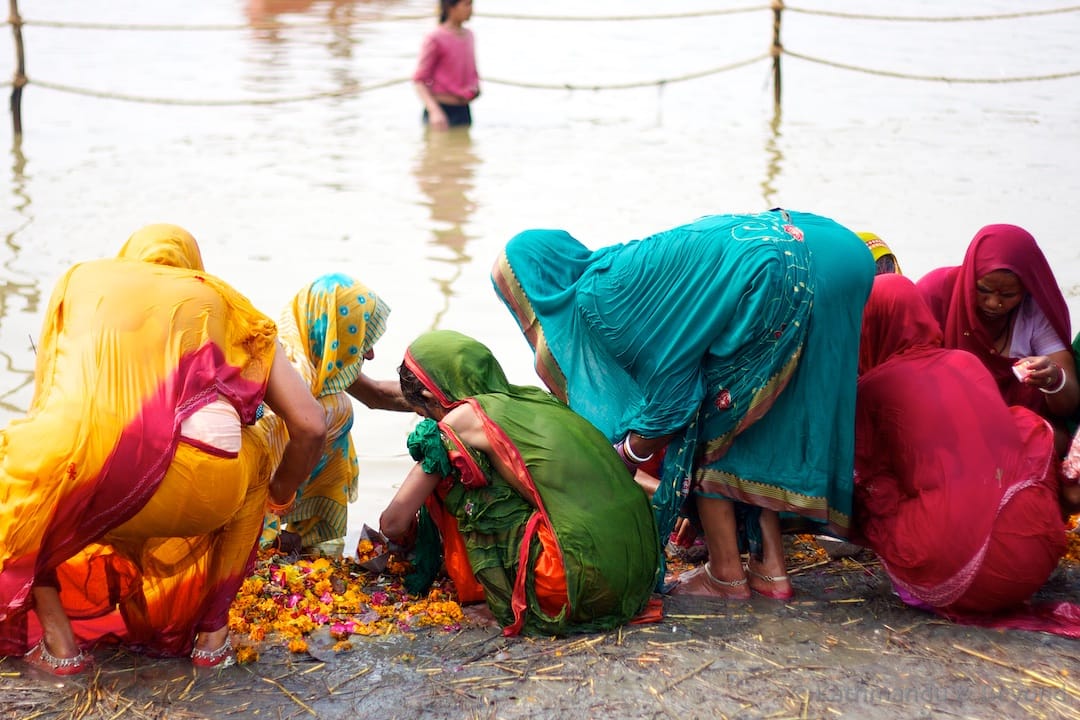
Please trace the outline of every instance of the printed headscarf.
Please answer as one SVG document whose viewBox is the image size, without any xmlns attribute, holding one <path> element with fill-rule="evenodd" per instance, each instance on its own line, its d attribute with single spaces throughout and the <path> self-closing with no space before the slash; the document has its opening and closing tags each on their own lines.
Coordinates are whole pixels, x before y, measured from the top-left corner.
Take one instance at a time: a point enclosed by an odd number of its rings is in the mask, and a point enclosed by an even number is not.
<svg viewBox="0 0 1080 720">
<path fill-rule="evenodd" d="M 322 275 L 299 292 L 281 318 L 279 331 L 283 343 L 292 355 L 301 348 L 311 369 L 309 380 L 315 398 L 347 390 L 359 377 L 364 358 L 384 332 L 390 307 L 365 285 L 343 273 Z"/>
</svg>

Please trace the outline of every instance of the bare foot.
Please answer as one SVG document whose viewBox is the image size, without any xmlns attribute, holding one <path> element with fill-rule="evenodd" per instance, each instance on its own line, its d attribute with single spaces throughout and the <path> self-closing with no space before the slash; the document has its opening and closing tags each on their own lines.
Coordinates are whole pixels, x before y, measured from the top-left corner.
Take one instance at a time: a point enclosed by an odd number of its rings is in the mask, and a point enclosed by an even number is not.
<svg viewBox="0 0 1080 720">
<path fill-rule="evenodd" d="M 700 566 L 679 576 L 678 583 L 670 592 L 674 595 L 687 595 L 713 597 L 728 600 L 748 600 L 751 596 L 750 590 L 747 584 L 747 578 L 743 577 L 732 580 L 722 580 L 714 577 L 710 571 L 708 561 Z"/>
<path fill-rule="evenodd" d="M 485 602 L 465 605 L 462 609 L 464 617 L 467 619 L 470 625 L 481 627 L 493 627 L 498 625 L 498 622 Z"/>
</svg>

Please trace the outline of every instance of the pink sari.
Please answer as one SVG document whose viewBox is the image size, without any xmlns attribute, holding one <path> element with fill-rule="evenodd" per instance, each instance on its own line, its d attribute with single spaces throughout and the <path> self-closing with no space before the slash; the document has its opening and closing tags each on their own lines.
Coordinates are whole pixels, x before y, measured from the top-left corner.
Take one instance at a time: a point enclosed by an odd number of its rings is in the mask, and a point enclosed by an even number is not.
<svg viewBox="0 0 1080 720">
<path fill-rule="evenodd" d="M 940 348 L 941 332 L 911 281 L 898 275 L 878 275 L 864 313 L 856 414 L 855 513 L 857 530 L 863 542 L 874 549 L 902 598 L 959 622 L 1026 627 L 1080 638 L 1080 606 L 1034 608 L 1023 604 L 1042 586 L 1065 553 L 1065 530 L 1058 504 L 1058 481 L 1052 429 L 1042 418 L 1025 408 L 1006 406 L 988 370 L 971 353 Z"/>
<path fill-rule="evenodd" d="M 994 341 L 984 326 L 978 309 L 976 283 L 978 279 L 996 270 L 1009 270 L 1016 275 L 1053 327 L 1065 347 L 1071 346 L 1072 340 L 1068 307 L 1046 258 L 1030 233 L 1017 226 L 1000 224 L 983 227 L 976 235 L 967 249 L 962 265 L 933 270 L 918 281 L 917 287 L 943 331 L 943 347 L 965 350 L 977 356 L 993 376 L 1003 397 L 1011 405 L 1022 405 L 1046 417 L 1047 412 L 1045 397 L 1036 387 L 1017 383 L 1012 371 L 1013 359 L 996 354 L 993 349 Z"/>
</svg>

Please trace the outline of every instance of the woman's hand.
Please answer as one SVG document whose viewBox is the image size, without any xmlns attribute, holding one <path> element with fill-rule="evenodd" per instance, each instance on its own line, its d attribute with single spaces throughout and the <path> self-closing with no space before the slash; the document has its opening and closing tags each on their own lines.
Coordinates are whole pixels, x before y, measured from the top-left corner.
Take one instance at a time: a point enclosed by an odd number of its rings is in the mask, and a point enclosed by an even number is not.
<svg viewBox="0 0 1080 720">
<path fill-rule="evenodd" d="M 1059 365 L 1046 356 L 1031 356 L 1019 360 L 1016 364 L 1023 368 L 1025 375 L 1023 382 L 1041 389 L 1050 390 L 1061 385 L 1065 375 L 1065 370 Z"/>
</svg>

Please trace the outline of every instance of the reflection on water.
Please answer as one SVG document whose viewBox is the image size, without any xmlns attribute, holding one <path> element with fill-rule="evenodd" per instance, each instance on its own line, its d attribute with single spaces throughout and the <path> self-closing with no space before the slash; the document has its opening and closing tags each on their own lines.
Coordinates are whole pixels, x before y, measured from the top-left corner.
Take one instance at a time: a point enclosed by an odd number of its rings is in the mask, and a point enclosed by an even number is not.
<svg viewBox="0 0 1080 720">
<path fill-rule="evenodd" d="M 18 362 L 26 357 L 26 347 L 33 348 L 33 337 L 28 333 L 22 337 L 22 327 L 9 321 L 17 312 L 24 316 L 38 313 L 41 296 L 37 282 L 33 280 L 18 280 L 10 277 L 8 268 L 14 267 L 22 249 L 15 238 L 29 224 L 31 200 L 27 190 L 26 159 L 22 151 L 21 137 L 15 136 L 12 146 L 11 194 L 14 200 L 13 207 L 20 220 L 17 227 L 9 228 L 5 234 L 2 259 L 0 263 L 0 336 L 4 350 L 0 353 L 0 413 L 13 416 L 21 414 L 25 410 L 24 391 L 29 393 L 33 380 L 33 367 L 18 367 Z"/>
<path fill-rule="evenodd" d="M 776 103 L 770 123 L 770 133 L 764 149 L 764 153 L 767 161 L 766 165 L 765 176 L 761 184 L 763 197 L 765 201 L 765 207 L 776 207 L 780 205 L 777 198 L 778 190 L 776 184 L 777 179 L 780 175 L 783 161 L 783 153 L 781 149 L 780 140 L 782 132 L 782 113 L 780 105 Z"/>
<path fill-rule="evenodd" d="M 419 189 L 427 199 L 426 206 L 430 209 L 431 233 L 429 244 L 447 252 L 431 256 L 433 260 L 450 265 L 450 273 L 432 278 L 445 300 L 442 307 L 436 314 L 431 327 L 437 328 L 453 297 L 455 283 L 461 276 L 464 266 L 472 260 L 466 249 L 470 238 L 465 228 L 476 205 L 470 197 L 474 189 L 474 174 L 480 158 L 474 153 L 468 128 L 454 128 L 446 132 L 428 132 L 413 170 Z"/>
</svg>

